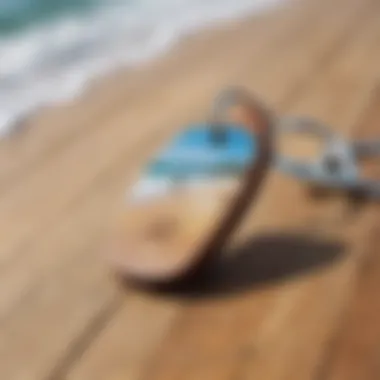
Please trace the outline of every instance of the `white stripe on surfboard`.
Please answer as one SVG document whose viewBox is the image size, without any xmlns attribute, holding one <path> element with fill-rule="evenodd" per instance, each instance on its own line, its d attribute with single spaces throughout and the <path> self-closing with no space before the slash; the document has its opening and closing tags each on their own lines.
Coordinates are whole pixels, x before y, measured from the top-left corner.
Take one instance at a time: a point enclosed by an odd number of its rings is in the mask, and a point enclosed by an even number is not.
<svg viewBox="0 0 380 380">
<path fill-rule="evenodd" d="M 232 178 L 206 178 L 195 178 L 188 180 L 177 182 L 171 181 L 167 179 L 158 179 L 144 178 L 137 182 L 127 193 L 127 200 L 137 202 L 156 198 L 167 195 L 174 189 L 186 189 L 190 190 L 194 189 L 219 188 L 228 188 L 234 186 L 236 183 L 236 179 Z"/>
</svg>

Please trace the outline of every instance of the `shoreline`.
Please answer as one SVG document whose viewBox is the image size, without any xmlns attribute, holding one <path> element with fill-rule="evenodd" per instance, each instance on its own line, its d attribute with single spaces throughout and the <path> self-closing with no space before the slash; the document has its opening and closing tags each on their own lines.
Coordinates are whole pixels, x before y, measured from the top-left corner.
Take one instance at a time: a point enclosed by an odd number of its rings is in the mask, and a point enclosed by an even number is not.
<svg viewBox="0 0 380 380">
<path fill-rule="evenodd" d="M 145 98 L 152 102 L 159 92 L 174 89 L 175 83 L 189 76 L 195 76 L 197 81 L 204 71 L 208 70 L 209 62 L 214 61 L 219 56 L 224 60 L 226 55 L 223 46 L 231 46 L 236 42 L 242 40 L 246 45 L 246 34 L 260 29 L 261 24 L 271 23 L 276 31 L 277 14 L 281 14 L 281 7 L 237 19 L 231 19 L 185 37 L 167 52 L 150 60 L 144 64 L 135 67 L 121 68 L 93 80 L 79 97 L 63 103 L 42 108 L 29 117 L 12 133 L 0 140 L 0 191 L 40 164 L 45 159 L 56 154 L 68 144 L 78 138 L 86 138 L 86 135 L 128 109 L 134 109 L 137 104 L 140 108 Z M 225 85 L 234 84 L 226 82 Z"/>
<path fill-rule="evenodd" d="M 150 47 L 143 44 L 140 53 L 134 56 L 130 50 L 135 48 L 127 46 L 128 36 L 123 37 L 127 45 L 125 50 L 120 51 L 120 46 L 118 50 L 118 57 L 106 52 L 100 60 L 93 57 L 94 61 L 91 65 L 90 56 L 69 69 L 62 65 L 61 71 L 53 72 L 49 63 L 43 76 L 37 71 L 34 79 L 27 72 L 23 84 L 19 83 L 23 91 L 18 90 L 7 84 L 7 70 L 11 76 L 11 83 L 18 83 L 17 76 L 24 72 L 11 72 L 12 55 L 25 52 L 16 50 L 24 37 L 33 40 L 32 35 L 36 34 L 35 39 L 39 34 L 32 30 L 30 37 L 21 35 L 15 41 L 14 52 L 10 51 L 11 55 L 5 63 L 4 67 L 0 66 L 0 73 L 5 70 L 4 74 L 5 84 L 9 89 L 5 87 L 0 95 L 0 101 L 4 103 L 0 109 L 0 138 L 6 137 L 13 134 L 22 128 L 36 114 L 40 114 L 41 110 L 65 106 L 86 97 L 89 91 L 100 82 L 104 82 L 117 75 L 121 72 L 132 71 L 138 71 L 142 68 L 150 67 L 167 55 L 171 54 L 189 39 L 223 28 L 231 23 L 241 22 L 249 18 L 260 16 L 273 11 L 288 0 L 269 0 L 269 4 L 263 4 L 262 0 L 257 0 L 257 4 L 238 6 L 235 11 L 231 8 L 229 16 L 216 17 L 209 22 L 202 20 L 205 16 L 200 15 L 200 21 L 178 29 L 177 34 L 174 30 L 169 32 L 170 38 L 159 37 L 164 41 L 155 43 Z M 7 45 L 12 46 L 12 41 L 3 40 L 0 51 L 7 57 Z M 21 96 L 19 104 L 8 98 L 5 91 L 9 91 L 12 96 Z M 35 100 L 30 100 L 28 93 L 32 90 L 36 90 Z M 28 62 L 16 61 L 16 66 L 26 67 Z M 32 61 L 31 73 L 39 68 Z M 52 83 L 45 83 L 44 77 L 51 77 Z M 154 41 L 156 33 L 162 34 L 159 29 L 151 37 Z M 247 14 L 242 13 L 245 7 L 250 8 Z M 72 44 L 80 43 L 80 34 L 76 43 L 73 39 Z M 93 54 L 103 54 L 100 46 L 98 52 Z M 54 92 L 53 82 L 59 90 Z M 48 61 L 55 58 L 47 56 Z M 43 61 L 43 54 L 39 60 Z M 131 55 L 129 59 L 126 59 L 127 55 Z M 89 70 L 85 69 L 89 63 Z M 25 106 L 26 99 L 29 105 Z M 24 58 L 28 60 L 28 55 Z"/>
</svg>

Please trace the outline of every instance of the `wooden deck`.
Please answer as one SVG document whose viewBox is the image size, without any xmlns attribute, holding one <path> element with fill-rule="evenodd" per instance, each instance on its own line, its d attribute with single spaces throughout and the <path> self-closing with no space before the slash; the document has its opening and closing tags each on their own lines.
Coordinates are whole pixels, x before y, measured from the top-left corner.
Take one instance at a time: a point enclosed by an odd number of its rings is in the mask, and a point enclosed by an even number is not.
<svg viewBox="0 0 380 380">
<path fill-rule="evenodd" d="M 296 380 L 380 380 L 380 238 L 380 215 L 378 206 L 368 204 L 355 211 L 339 197 L 316 201 L 310 198 L 301 185 L 273 171 L 258 204 L 245 221 L 225 254 L 228 260 L 215 269 L 215 278 L 202 289 L 180 295 L 152 295 L 119 286 L 110 275 L 98 254 L 109 223 L 122 199 L 123 191 L 139 164 L 160 141 L 185 122 L 202 118 L 210 100 L 223 85 L 233 83 L 247 85 L 282 113 L 311 115 L 327 122 L 346 135 L 365 137 L 380 135 L 380 0 L 305 0 L 298 5 L 236 25 L 211 31 L 204 37 L 192 37 L 176 52 L 120 81 L 117 75 L 99 94 L 95 90 L 81 103 L 49 111 L 35 119 L 31 128 L 0 145 L 0 380 Z M 303 149 L 295 142 L 292 150 Z"/>
</svg>

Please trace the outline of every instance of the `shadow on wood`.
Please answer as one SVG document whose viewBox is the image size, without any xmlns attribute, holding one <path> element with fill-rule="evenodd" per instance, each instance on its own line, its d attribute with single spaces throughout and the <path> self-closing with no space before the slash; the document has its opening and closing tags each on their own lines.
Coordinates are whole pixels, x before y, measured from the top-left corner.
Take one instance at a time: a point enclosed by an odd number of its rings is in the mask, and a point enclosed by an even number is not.
<svg viewBox="0 0 380 380">
<path fill-rule="evenodd" d="M 161 295 L 194 298 L 227 296 L 251 290 L 255 287 L 268 285 L 289 279 L 294 276 L 304 274 L 332 263 L 344 254 L 344 246 L 341 242 L 318 238 L 314 236 L 297 233 L 274 233 L 261 236 L 256 236 L 240 246 L 227 251 L 220 260 L 214 262 L 201 272 L 181 282 L 158 287 L 146 287 L 147 290 L 157 292 Z"/>
</svg>

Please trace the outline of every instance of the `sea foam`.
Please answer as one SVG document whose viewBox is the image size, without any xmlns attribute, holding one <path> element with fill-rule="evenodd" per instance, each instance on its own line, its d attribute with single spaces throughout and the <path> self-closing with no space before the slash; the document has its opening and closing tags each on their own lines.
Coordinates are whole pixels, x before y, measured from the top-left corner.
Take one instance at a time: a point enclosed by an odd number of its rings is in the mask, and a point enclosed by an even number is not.
<svg viewBox="0 0 380 380">
<path fill-rule="evenodd" d="M 0 38 L 0 137 L 8 133 L 39 108 L 67 101 L 80 95 L 86 88 L 89 81 L 95 77 L 101 76 L 119 67 L 131 66 L 156 57 L 166 51 L 183 36 L 220 21 L 238 17 L 262 10 L 272 6 L 281 0 L 141 0 L 132 1 L 124 0 L 102 3 L 84 13 L 67 15 L 63 18 L 49 22 Z"/>
</svg>

